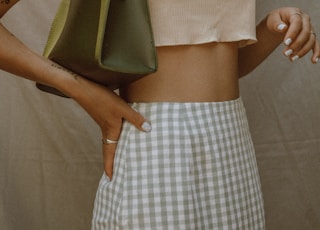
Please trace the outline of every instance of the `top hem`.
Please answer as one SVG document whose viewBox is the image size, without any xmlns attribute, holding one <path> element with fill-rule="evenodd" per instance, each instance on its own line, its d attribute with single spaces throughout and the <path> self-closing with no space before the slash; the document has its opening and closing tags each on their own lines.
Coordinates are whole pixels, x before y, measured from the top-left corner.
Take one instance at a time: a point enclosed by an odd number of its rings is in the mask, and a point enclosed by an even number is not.
<svg viewBox="0 0 320 230">
<path fill-rule="evenodd" d="M 238 44 L 239 48 L 240 48 L 253 44 L 257 42 L 257 40 L 254 36 L 253 38 L 241 39 L 237 39 L 231 40 L 233 39 L 228 40 L 224 40 L 214 39 L 208 40 L 190 41 L 177 41 L 165 42 L 167 41 L 158 42 L 154 45 L 157 47 L 174 46 L 193 45 L 198 45 L 216 42 L 218 43 L 227 42 L 225 43 L 232 42 L 238 42 Z"/>
</svg>

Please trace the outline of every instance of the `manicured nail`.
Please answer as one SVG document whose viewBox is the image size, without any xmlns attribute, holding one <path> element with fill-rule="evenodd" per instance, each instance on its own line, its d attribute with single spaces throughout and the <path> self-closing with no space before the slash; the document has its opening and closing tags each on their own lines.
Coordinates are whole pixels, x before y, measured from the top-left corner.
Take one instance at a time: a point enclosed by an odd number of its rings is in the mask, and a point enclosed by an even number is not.
<svg viewBox="0 0 320 230">
<path fill-rule="evenodd" d="M 150 132 L 152 129 L 151 125 L 147 122 L 144 122 L 141 127 L 145 132 Z"/>
<path fill-rule="evenodd" d="M 278 25 L 277 29 L 281 31 L 285 28 L 286 28 L 286 24 L 282 23 Z"/>
<path fill-rule="evenodd" d="M 298 60 L 299 58 L 298 54 L 297 56 L 296 54 L 294 57 L 293 56 L 291 60 L 294 61 Z"/>
<path fill-rule="evenodd" d="M 286 39 L 284 43 L 286 44 L 284 45 L 288 45 L 287 46 L 291 44 L 292 43 L 292 39 L 291 38 L 287 38 L 289 39 Z"/>
<path fill-rule="evenodd" d="M 290 49 L 285 52 L 285 56 L 287 56 L 287 57 L 291 55 L 293 52 L 293 51 L 294 50 Z"/>
</svg>

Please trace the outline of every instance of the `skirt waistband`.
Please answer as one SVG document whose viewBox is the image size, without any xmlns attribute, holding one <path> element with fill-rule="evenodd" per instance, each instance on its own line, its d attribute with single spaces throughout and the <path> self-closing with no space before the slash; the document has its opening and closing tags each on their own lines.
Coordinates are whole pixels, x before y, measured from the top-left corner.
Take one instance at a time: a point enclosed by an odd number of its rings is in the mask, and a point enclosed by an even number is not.
<svg viewBox="0 0 320 230">
<path fill-rule="evenodd" d="M 184 113 L 197 114 L 210 111 L 210 113 L 214 114 L 219 113 L 232 113 L 244 110 L 243 102 L 241 97 L 234 100 L 218 102 L 136 102 L 129 104 L 133 109 L 142 113 L 154 113 L 158 112 L 165 113 L 165 112 L 170 113 L 180 113 L 180 112 Z"/>
</svg>

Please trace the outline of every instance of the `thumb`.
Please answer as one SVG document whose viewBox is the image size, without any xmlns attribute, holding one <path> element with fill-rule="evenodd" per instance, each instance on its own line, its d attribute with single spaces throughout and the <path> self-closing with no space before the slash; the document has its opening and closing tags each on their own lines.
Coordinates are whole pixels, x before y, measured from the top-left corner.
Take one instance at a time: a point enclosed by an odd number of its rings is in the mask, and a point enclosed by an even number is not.
<svg viewBox="0 0 320 230">
<path fill-rule="evenodd" d="M 276 11 L 277 12 L 271 13 L 269 14 L 267 20 L 267 26 L 269 30 L 274 32 L 281 33 L 285 32 L 288 28 L 288 26 L 282 19 L 280 14 Z"/>
<path fill-rule="evenodd" d="M 135 110 L 129 106 L 127 106 L 126 111 L 125 110 L 123 114 L 124 114 L 123 118 L 132 124 L 138 129 L 145 132 L 150 132 L 152 128 L 150 122 L 139 113 Z"/>
</svg>

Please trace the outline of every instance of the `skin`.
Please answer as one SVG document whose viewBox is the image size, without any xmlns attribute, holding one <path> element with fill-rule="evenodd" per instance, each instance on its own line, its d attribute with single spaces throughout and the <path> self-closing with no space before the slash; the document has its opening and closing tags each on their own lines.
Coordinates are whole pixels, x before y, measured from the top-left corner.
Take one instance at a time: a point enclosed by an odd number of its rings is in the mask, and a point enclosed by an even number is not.
<svg viewBox="0 0 320 230">
<path fill-rule="evenodd" d="M 102 137 L 117 141 L 121 132 L 122 123 L 124 119 L 131 123 L 141 131 L 149 131 L 143 129 L 142 125 L 148 120 L 127 105 L 127 102 L 160 102 L 165 101 L 184 102 L 224 101 L 239 98 L 239 91 L 238 80 L 253 70 L 281 44 L 286 42 L 290 38 L 292 42 L 284 47 L 283 54 L 292 49 L 292 53 L 286 57 L 292 61 L 293 57 L 297 56 L 301 58 L 309 52 L 313 52 L 311 60 L 315 64 L 320 53 L 320 47 L 315 35 L 311 33 L 313 29 L 309 16 L 298 9 L 293 7 L 278 8 L 270 13 L 257 25 L 257 43 L 239 49 L 237 42 L 219 43 L 213 42 L 209 44 L 162 47 L 157 48 L 159 66 L 158 71 L 139 80 L 122 89 L 119 96 L 105 87 L 94 83 L 61 67 L 31 50 L 23 44 L 7 30 L 4 26 L 0 23 L 0 34 L 2 41 L 0 45 L 0 68 L 21 77 L 53 86 L 68 95 L 80 104 L 89 114 L 101 129 Z M 103 145 L 104 167 L 106 173 L 111 179 L 113 168 L 113 161 L 117 144 Z M 4 15 L 19 0 L 0 1 L 0 18 Z M 225 65 L 229 68 L 220 68 Z"/>
</svg>

